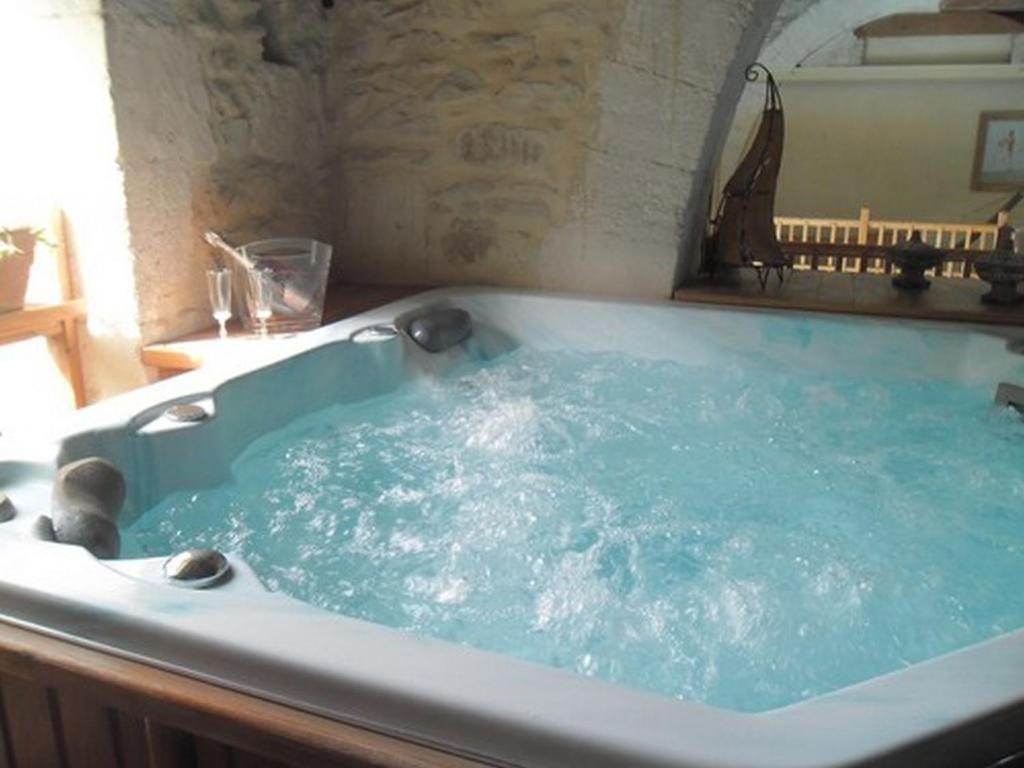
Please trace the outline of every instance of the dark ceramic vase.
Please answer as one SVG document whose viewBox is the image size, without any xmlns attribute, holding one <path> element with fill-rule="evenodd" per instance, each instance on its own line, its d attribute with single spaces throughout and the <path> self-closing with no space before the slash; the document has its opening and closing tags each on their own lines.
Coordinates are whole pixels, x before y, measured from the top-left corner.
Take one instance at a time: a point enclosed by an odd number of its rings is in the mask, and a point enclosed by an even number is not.
<svg viewBox="0 0 1024 768">
<path fill-rule="evenodd" d="M 991 290 L 982 296 L 982 302 L 996 304 L 1014 304 L 1024 298 L 1017 290 L 1017 284 L 1024 279 L 1024 257 L 1009 250 L 998 250 L 976 260 L 974 266 L 977 275 L 983 280 L 991 285 Z"/>
<path fill-rule="evenodd" d="M 924 272 L 929 269 L 939 269 L 945 258 L 944 252 L 923 242 L 919 231 L 914 231 L 909 241 L 901 243 L 889 249 L 887 255 L 889 262 L 900 269 L 900 274 L 893 277 L 892 284 L 899 289 L 913 291 L 927 289 L 931 282 L 925 277 Z"/>
</svg>

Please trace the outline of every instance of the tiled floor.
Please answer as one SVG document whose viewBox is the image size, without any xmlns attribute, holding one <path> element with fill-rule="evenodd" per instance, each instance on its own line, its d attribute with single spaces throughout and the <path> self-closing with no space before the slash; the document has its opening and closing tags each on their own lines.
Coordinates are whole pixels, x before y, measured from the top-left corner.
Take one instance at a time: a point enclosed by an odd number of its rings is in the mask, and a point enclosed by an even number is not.
<svg viewBox="0 0 1024 768">
<path fill-rule="evenodd" d="M 892 286 L 890 276 L 884 275 L 798 271 L 789 272 L 781 286 L 773 275 L 763 293 L 752 270 L 743 270 L 712 281 L 702 278 L 685 284 L 675 290 L 674 299 L 683 302 L 719 304 L 870 315 L 1014 325 L 1024 325 L 1024 301 L 1009 307 L 984 304 L 980 297 L 989 290 L 988 284 L 976 279 L 931 278 L 931 288 L 917 292 L 901 291 Z"/>
</svg>

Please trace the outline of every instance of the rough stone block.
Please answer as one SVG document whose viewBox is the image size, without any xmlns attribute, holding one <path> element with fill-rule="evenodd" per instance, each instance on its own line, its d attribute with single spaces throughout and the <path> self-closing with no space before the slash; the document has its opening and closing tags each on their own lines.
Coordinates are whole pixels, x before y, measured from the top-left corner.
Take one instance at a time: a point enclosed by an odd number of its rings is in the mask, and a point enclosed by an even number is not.
<svg viewBox="0 0 1024 768">
<path fill-rule="evenodd" d="M 478 201 L 495 189 L 495 182 L 483 179 L 469 179 L 471 180 L 457 182 L 439 191 L 436 195 L 449 203 L 458 204 L 470 201 Z"/>
<path fill-rule="evenodd" d="M 676 257 L 674 243 L 651 243 L 638 241 L 632 232 L 628 238 L 612 233 L 603 234 L 589 222 L 574 221 L 555 231 L 545 240 L 539 259 L 537 279 L 549 289 L 623 296 L 648 297 L 667 297 L 670 289 Z"/>
<path fill-rule="evenodd" d="M 642 3 L 627 3 L 619 38 L 619 49 L 615 55 L 615 60 L 639 70 L 663 78 L 676 78 L 679 74 L 678 47 L 682 33 L 683 21 L 678 0 L 648 0 Z"/>
<path fill-rule="evenodd" d="M 545 155 L 545 137 L 543 132 L 516 127 L 498 123 L 490 123 L 467 127 L 458 136 L 456 141 L 458 157 L 472 164 L 498 166 L 533 166 L 541 163 Z"/>
<path fill-rule="evenodd" d="M 444 257 L 449 261 L 470 264 L 485 260 L 497 244 L 497 224 L 491 220 L 469 220 L 456 218 L 451 221 L 448 231 L 441 237 L 441 246 Z"/>
<path fill-rule="evenodd" d="M 542 200 L 527 200 L 498 197 L 485 200 L 482 206 L 484 212 L 490 215 L 515 219 L 531 219 L 543 222 L 549 221 L 552 217 L 552 212 L 549 206 Z"/>
<path fill-rule="evenodd" d="M 483 87 L 483 81 L 477 74 L 469 69 L 461 68 L 451 73 L 443 79 L 430 96 L 431 101 L 451 101 L 477 95 Z"/>
<path fill-rule="evenodd" d="M 715 104 L 714 94 L 670 79 L 658 78 L 619 63 L 605 65 L 601 98 L 602 118 L 596 143 L 599 148 L 609 153 L 625 156 L 644 162 L 656 162 L 686 170 L 694 170 L 699 163 L 704 139 Z"/>
<path fill-rule="evenodd" d="M 656 244 L 668 252 L 674 253 L 677 246 L 682 210 L 690 194 L 693 177 L 691 173 L 649 161 L 639 162 L 631 158 L 595 152 L 589 154 L 588 163 L 594 186 L 589 199 L 588 216 L 592 230 L 621 240 Z M 633 268 L 642 269 L 642 265 L 635 264 Z"/>
<path fill-rule="evenodd" d="M 534 81 L 521 81 L 510 83 L 497 96 L 506 109 L 515 110 L 569 112 L 579 107 L 585 93 L 583 86 L 579 83 L 569 79 L 561 78 L 552 82 Z"/>
<path fill-rule="evenodd" d="M 344 180 L 342 218 L 345 223 L 342 246 L 335 249 L 337 266 L 348 279 L 417 283 L 427 282 L 426 261 L 426 199 L 418 178 L 411 175 L 407 169 L 381 173 L 383 163 L 376 173 L 350 172 L 338 175 Z"/>
</svg>

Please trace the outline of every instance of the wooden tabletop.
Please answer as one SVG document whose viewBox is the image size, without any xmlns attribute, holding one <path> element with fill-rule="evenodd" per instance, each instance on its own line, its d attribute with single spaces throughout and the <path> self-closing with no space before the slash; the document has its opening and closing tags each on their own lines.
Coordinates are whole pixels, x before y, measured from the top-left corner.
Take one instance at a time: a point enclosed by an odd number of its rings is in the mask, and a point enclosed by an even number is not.
<svg viewBox="0 0 1024 768">
<path fill-rule="evenodd" d="M 177 338 L 148 345 L 141 350 L 141 357 L 143 364 L 156 368 L 161 377 L 198 368 L 215 357 L 219 361 L 231 358 L 243 358 L 253 352 L 252 344 L 263 341 L 258 335 L 244 330 L 236 319 L 228 323 L 229 336 L 225 339 L 219 339 L 216 326 Z M 419 286 L 396 286 L 341 284 L 328 288 L 323 317 L 323 324 L 328 324 L 372 309 L 427 289 Z"/>
</svg>

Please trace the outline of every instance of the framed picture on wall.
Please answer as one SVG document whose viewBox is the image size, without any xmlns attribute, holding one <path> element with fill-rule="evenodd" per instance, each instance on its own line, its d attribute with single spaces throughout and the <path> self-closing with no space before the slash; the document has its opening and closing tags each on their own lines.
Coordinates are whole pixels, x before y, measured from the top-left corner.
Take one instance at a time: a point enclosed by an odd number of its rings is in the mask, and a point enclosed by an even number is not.
<svg viewBox="0 0 1024 768">
<path fill-rule="evenodd" d="M 1024 189 L 1024 111 L 985 111 L 980 113 L 971 183 L 972 190 L 1014 191 Z"/>
</svg>

